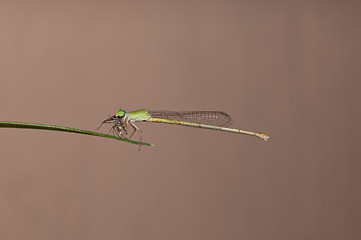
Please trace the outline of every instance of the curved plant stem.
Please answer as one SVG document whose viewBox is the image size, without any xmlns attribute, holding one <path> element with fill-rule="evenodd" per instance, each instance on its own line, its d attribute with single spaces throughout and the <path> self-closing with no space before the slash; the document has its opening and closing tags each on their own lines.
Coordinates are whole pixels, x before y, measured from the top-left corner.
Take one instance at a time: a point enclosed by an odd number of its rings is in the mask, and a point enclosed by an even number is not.
<svg viewBox="0 0 361 240">
<path fill-rule="evenodd" d="M 148 143 L 135 141 L 128 139 L 116 137 L 111 135 L 94 132 L 85 130 L 78 129 L 66 127 L 50 125 L 41 124 L 29 123 L 18 122 L 6 121 L 0 121 L 0 128 L 17 128 L 32 129 L 43 130 L 58 131 L 89 135 L 109 138 L 126 142 L 134 144 L 141 145 L 153 146 L 152 144 Z"/>
</svg>

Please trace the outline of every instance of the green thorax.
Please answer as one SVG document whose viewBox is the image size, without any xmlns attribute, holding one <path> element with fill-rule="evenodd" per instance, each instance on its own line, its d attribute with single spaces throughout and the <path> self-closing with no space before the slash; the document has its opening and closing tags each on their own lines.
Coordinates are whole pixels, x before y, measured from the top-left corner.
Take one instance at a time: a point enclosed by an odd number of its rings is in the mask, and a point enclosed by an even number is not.
<svg viewBox="0 0 361 240">
<path fill-rule="evenodd" d="M 126 113 L 124 110 L 119 110 L 118 113 L 119 116 L 122 116 L 119 114 L 125 113 L 122 115 L 125 115 L 126 114 L 128 118 L 132 119 L 136 121 L 145 121 L 149 120 L 150 116 L 147 110 L 143 109 L 141 110 L 139 110 Z M 120 112 L 122 111 L 124 112 Z"/>
</svg>

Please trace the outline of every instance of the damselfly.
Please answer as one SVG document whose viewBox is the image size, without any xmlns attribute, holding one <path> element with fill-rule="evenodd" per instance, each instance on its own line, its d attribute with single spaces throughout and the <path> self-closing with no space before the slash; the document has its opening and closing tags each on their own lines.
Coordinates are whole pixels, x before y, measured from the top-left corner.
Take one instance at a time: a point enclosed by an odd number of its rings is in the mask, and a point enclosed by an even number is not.
<svg viewBox="0 0 361 240">
<path fill-rule="evenodd" d="M 144 109 L 130 112 L 120 109 L 117 113 L 102 122 L 101 126 L 99 128 L 105 123 L 113 123 L 113 127 L 111 129 L 114 135 L 130 139 L 137 130 L 142 133 L 141 129 L 136 126 L 135 122 L 143 121 L 150 122 L 173 124 L 178 125 L 223 131 L 229 132 L 249 135 L 258 137 L 266 141 L 268 141 L 270 137 L 266 134 L 258 132 L 238 129 L 231 128 L 227 127 L 232 124 L 232 118 L 227 113 L 219 111 L 185 111 L 181 112 L 171 111 L 152 111 Z M 128 132 L 130 127 L 134 128 L 132 134 L 128 137 Z"/>
</svg>

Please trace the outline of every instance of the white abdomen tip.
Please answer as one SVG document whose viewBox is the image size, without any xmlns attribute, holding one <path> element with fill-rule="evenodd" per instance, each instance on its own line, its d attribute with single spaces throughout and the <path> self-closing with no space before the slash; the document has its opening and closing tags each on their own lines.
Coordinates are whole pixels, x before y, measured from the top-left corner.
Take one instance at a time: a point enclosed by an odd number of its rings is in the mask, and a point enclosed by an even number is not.
<svg viewBox="0 0 361 240">
<path fill-rule="evenodd" d="M 264 140 L 264 141 L 268 141 L 270 139 L 269 135 L 262 133 L 256 133 L 256 136 Z"/>
</svg>

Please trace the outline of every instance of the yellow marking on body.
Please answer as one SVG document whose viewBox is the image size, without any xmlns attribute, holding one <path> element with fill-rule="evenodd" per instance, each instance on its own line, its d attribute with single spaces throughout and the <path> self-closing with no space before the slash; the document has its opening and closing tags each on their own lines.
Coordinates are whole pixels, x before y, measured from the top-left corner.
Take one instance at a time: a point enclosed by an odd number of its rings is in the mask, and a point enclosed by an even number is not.
<svg viewBox="0 0 361 240">
<path fill-rule="evenodd" d="M 244 130 L 217 126 L 204 124 L 177 120 L 171 119 L 157 118 L 153 118 L 151 117 L 145 121 L 160 123 L 165 123 L 179 125 L 194 127 L 196 127 L 208 129 L 218 130 L 236 133 L 249 135 L 256 136 L 266 141 L 268 141 L 269 137 L 267 134 Z"/>
</svg>

